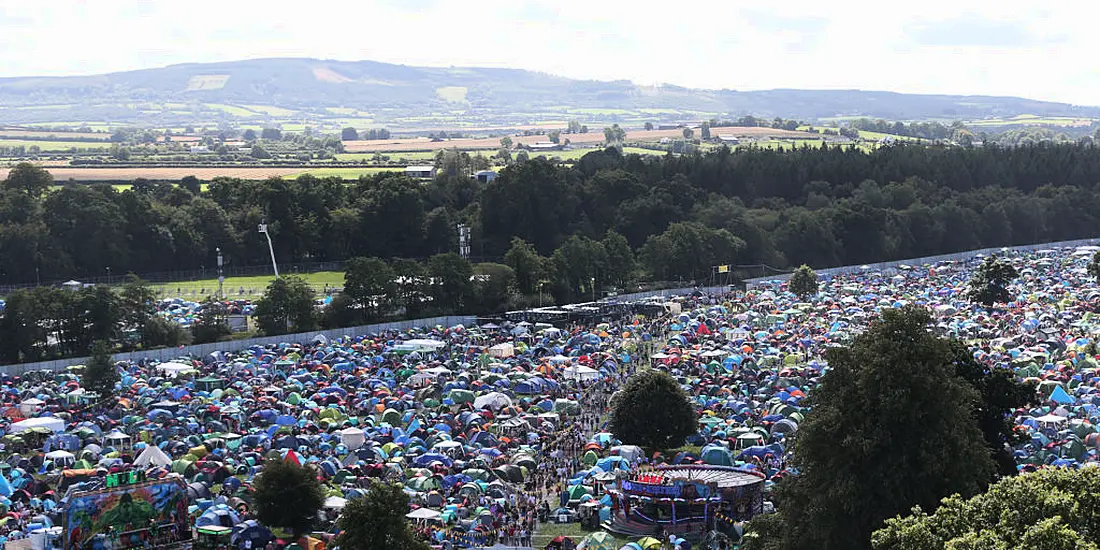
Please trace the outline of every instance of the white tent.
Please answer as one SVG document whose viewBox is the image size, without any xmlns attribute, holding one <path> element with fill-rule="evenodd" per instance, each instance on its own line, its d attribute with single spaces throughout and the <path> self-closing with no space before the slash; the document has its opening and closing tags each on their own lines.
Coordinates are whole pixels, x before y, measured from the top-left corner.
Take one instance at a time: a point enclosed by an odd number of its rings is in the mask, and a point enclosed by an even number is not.
<svg viewBox="0 0 1100 550">
<path fill-rule="evenodd" d="M 443 366 L 432 367 L 421 372 L 432 374 L 435 375 L 453 374 L 453 371 Z"/>
<path fill-rule="evenodd" d="M 45 458 L 51 460 L 57 466 L 64 468 L 68 467 L 75 463 L 75 457 L 73 454 L 63 450 L 55 450 L 45 455 Z"/>
<path fill-rule="evenodd" d="M 419 349 L 425 351 L 434 351 L 446 346 L 446 343 L 438 340 L 428 339 L 413 339 L 403 342 L 404 344 L 414 346 Z"/>
<path fill-rule="evenodd" d="M 165 467 L 170 466 L 172 462 L 171 458 L 166 455 L 160 448 L 154 445 L 149 445 L 138 455 L 133 464 L 136 466 L 146 467 L 151 465 Z"/>
<path fill-rule="evenodd" d="M 599 377 L 599 371 L 582 365 L 573 365 L 563 369 L 563 377 L 578 380 L 593 380 Z"/>
<path fill-rule="evenodd" d="M 177 362 L 165 362 L 157 365 L 155 368 L 165 374 L 174 377 L 181 373 L 196 370 L 190 365 Z"/>
<path fill-rule="evenodd" d="M 9 427 L 8 431 L 13 434 L 18 433 L 35 428 L 46 428 L 56 432 L 63 432 L 65 429 L 65 422 L 61 419 L 54 417 L 38 417 L 24 420 L 13 424 Z"/>
<path fill-rule="evenodd" d="M 427 508 L 419 508 L 406 514 L 406 518 L 413 519 L 427 520 L 439 518 L 442 514 L 438 511 Z"/>
<path fill-rule="evenodd" d="M 356 450 L 360 448 L 365 444 L 366 438 L 363 430 L 356 428 L 347 428 L 340 431 L 341 443 L 351 450 Z"/>
<path fill-rule="evenodd" d="M 482 409 L 488 407 L 494 410 L 498 410 L 501 408 L 512 405 L 512 400 L 505 394 L 498 392 L 490 392 L 490 393 L 476 397 L 473 404 L 475 409 Z"/>
<path fill-rule="evenodd" d="M 515 346 L 509 343 L 500 343 L 489 348 L 489 356 L 497 358 L 504 358 L 513 357 L 515 354 Z"/>
<path fill-rule="evenodd" d="M 1053 414 L 1050 414 L 1036 418 L 1036 421 L 1041 424 L 1050 424 L 1056 426 L 1066 421 L 1067 419 L 1066 417 Z"/>
<path fill-rule="evenodd" d="M 328 496 L 324 502 L 324 507 L 332 509 L 339 510 L 343 509 L 347 505 L 347 500 L 341 497 L 335 496 Z"/>
</svg>

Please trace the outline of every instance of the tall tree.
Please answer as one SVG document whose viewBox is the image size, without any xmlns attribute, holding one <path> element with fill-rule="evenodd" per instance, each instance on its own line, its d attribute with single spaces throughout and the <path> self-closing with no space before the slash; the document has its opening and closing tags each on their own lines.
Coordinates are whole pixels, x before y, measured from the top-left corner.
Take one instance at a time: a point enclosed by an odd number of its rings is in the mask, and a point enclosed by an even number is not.
<svg viewBox="0 0 1100 550">
<path fill-rule="evenodd" d="M 102 400 L 113 396 L 115 392 L 115 386 L 119 382 L 120 377 L 111 356 L 109 344 L 102 340 L 97 340 L 92 348 L 92 354 L 83 372 L 81 384 L 86 390 L 98 394 Z"/>
<path fill-rule="evenodd" d="M 388 550 L 429 550 L 429 545 L 415 538 L 405 517 L 409 506 L 409 498 L 399 485 L 374 482 L 363 497 L 351 500 L 343 510 L 337 525 L 340 531 L 335 543 L 342 548 L 355 549 L 384 548 Z"/>
<path fill-rule="evenodd" d="M 230 335 L 231 331 L 227 321 L 227 309 L 225 304 L 209 296 L 202 304 L 198 318 L 191 328 L 192 333 L 195 343 L 205 343 L 216 342 Z"/>
<path fill-rule="evenodd" d="M 884 520 L 917 506 L 932 511 L 944 497 L 957 493 L 967 497 L 978 493 L 992 480 L 995 468 L 975 415 L 982 396 L 956 371 L 953 343 L 929 332 L 930 313 L 914 305 L 886 311 L 847 347 L 830 349 L 827 357 L 830 371 L 810 398 L 810 409 L 794 443 L 793 462 L 800 474 L 779 486 L 779 516 L 764 523 L 773 528 L 776 519 L 782 520 L 782 528 L 770 534 L 785 533 L 779 548 L 870 549 L 872 532 L 882 527 Z M 748 530 L 756 533 L 751 521 Z"/>
<path fill-rule="evenodd" d="M 360 257 L 349 260 L 345 265 L 345 274 L 344 293 L 348 295 L 362 311 L 366 313 L 365 317 L 368 322 L 383 318 L 391 306 L 391 299 L 396 291 L 396 276 L 392 268 L 383 261 L 377 258 L 364 258 Z"/>
<path fill-rule="evenodd" d="M 359 135 L 357 130 L 353 127 L 344 127 L 341 133 L 341 139 L 344 141 L 354 141 L 359 140 Z"/>
<path fill-rule="evenodd" d="M 16 164 L 9 172 L 2 186 L 6 189 L 21 191 L 31 198 L 38 199 L 54 184 L 54 178 L 47 170 L 35 164 L 25 162 Z"/>
<path fill-rule="evenodd" d="M 1018 276 L 1018 271 L 1011 265 L 993 256 L 986 258 L 968 282 L 967 295 L 969 299 L 988 308 L 997 303 L 1004 303 L 1009 301 L 1013 298 L 1008 289 L 1009 284 Z"/>
<path fill-rule="evenodd" d="M 254 317 L 261 330 L 268 335 L 274 335 L 315 330 L 317 321 L 317 311 L 314 304 L 314 291 L 303 278 L 296 276 L 283 276 L 270 283 L 262 297 L 257 301 Z"/>
<path fill-rule="evenodd" d="M 324 493 L 314 471 L 289 460 L 270 458 L 265 461 L 262 469 L 253 482 L 253 503 L 257 518 L 263 525 L 289 529 L 294 533 L 295 537 L 308 532 L 316 520 L 317 514 L 324 504 Z"/>
<path fill-rule="evenodd" d="M 433 304 L 440 312 L 455 313 L 464 311 L 472 292 L 472 268 L 469 262 L 455 253 L 433 255 L 428 261 L 427 270 L 431 280 L 430 293 L 433 299 Z"/>
<path fill-rule="evenodd" d="M 648 370 L 630 377 L 624 387 L 613 399 L 610 426 L 611 432 L 624 443 L 641 445 L 650 451 L 664 450 L 681 446 L 688 436 L 696 432 L 698 428 L 696 414 L 683 389 L 669 374 L 658 370 Z"/>
<path fill-rule="evenodd" d="M 808 266 L 803 264 L 792 275 L 788 286 L 789 290 L 803 301 L 818 293 L 818 281 L 817 274 Z"/>
<path fill-rule="evenodd" d="M 535 292 L 540 276 L 541 261 L 538 253 L 531 244 L 518 237 L 514 237 L 511 242 L 511 247 L 504 256 L 505 263 L 514 270 L 518 290 L 523 294 L 530 294 Z"/>
</svg>

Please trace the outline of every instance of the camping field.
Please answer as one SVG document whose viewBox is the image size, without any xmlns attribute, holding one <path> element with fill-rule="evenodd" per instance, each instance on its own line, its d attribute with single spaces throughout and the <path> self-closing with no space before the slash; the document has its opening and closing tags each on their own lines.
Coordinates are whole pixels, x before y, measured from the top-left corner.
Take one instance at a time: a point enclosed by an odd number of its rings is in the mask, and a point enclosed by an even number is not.
<svg viewBox="0 0 1100 550">
<path fill-rule="evenodd" d="M 67 151 L 71 149 L 105 149 L 110 147 L 110 143 L 98 141 L 94 142 L 86 141 L 67 141 L 12 139 L 6 139 L 0 138 L 0 147 L 38 147 L 42 152 L 63 151 Z"/>
</svg>

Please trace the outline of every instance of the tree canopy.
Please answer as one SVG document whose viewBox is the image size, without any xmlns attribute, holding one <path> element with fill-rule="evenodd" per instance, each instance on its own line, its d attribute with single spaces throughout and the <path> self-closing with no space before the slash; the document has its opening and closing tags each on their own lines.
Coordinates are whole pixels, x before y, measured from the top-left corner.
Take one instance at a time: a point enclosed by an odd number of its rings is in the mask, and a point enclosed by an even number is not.
<svg viewBox="0 0 1100 550">
<path fill-rule="evenodd" d="M 803 263 L 792 275 L 788 287 L 790 291 L 804 301 L 818 292 L 818 281 L 817 274 L 808 266 Z"/>
<path fill-rule="evenodd" d="M 1008 289 L 1008 285 L 1019 275 L 1017 271 L 1011 264 L 992 256 L 985 259 L 971 278 L 968 284 L 967 295 L 969 299 L 990 308 L 997 303 L 1005 303 L 1011 300 L 1012 296 Z"/>
<path fill-rule="evenodd" d="M 81 385 L 88 391 L 96 393 L 103 399 L 114 395 L 116 383 L 121 379 L 112 359 L 108 342 L 98 339 L 92 346 L 91 355 L 83 373 Z"/>
<path fill-rule="evenodd" d="M 1100 468 L 1084 468 L 1077 470 L 1061 468 L 1047 468 L 1037 472 L 1004 479 L 990 486 L 988 491 L 968 499 L 956 495 L 945 499 L 931 515 L 918 506 L 907 516 L 888 519 L 885 526 L 874 533 L 872 538 L 874 550 L 1021 549 L 1068 550 L 1096 550 L 1100 544 Z"/>
<path fill-rule="evenodd" d="M 278 458 L 270 458 L 265 461 L 262 469 L 253 482 L 253 503 L 257 519 L 266 526 L 290 529 L 297 535 L 308 532 L 324 502 L 324 493 L 313 471 L 293 462 Z"/>
<path fill-rule="evenodd" d="M 829 550 L 870 548 L 871 533 L 882 526 L 884 520 L 917 505 L 933 510 L 943 497 L 958 493 L 969 497 L 979 492 L 993 479 L 995 467 L 976 417 L 982 395 L 957 372 L 955 349 L 950 341 L 929 332 L 930 314 L 920 307 L 908 306 L 887 310 L 847 347 L 830 349 L 827 356 L 830 371 L 809 399 L 810 409 L 794 440 L 793 463 L 800 474 L 779 484 L 779 513 L 757 524 L 755 520 L 749 524 L 751 547 L 787 549 L 819 548 Z"/>
<path fill-rule="evenodd" d="M 363 497 L 350 500 L 343 510 L 337 525 L 341 532 L 335 542 L 342 548 L 355 549 L 384 548 L 388 550 L 428 550 L 428 545 L 414 536 L 410 529 L 405 516 L 409 506 L 409 499 L 400 486 L 381 482 L 374 482 Z"/>
<path fill-rule="evenodd" d="M 270 283 L 264 294 L 257 302 L 254 316 L 259 327 L 265 334 L 274 335 L 315 330 L 317 323 L 317 313 L 314 306 L 314 291 L 303 278 L 291 275 L 278 278 Z"/>
<path fill-rule="evenodd" d="M 612 433 L 624 443 L 640 445 L 650 450 L 663 450 L 681 446 L 687 437 L 698 430 L 696 414 L 685 393 L 677 381 L 667 373 L 657 370 L 648 370 L 632 376 L 618 394 L 612 404 L 610 427 Z"/>
</svg>

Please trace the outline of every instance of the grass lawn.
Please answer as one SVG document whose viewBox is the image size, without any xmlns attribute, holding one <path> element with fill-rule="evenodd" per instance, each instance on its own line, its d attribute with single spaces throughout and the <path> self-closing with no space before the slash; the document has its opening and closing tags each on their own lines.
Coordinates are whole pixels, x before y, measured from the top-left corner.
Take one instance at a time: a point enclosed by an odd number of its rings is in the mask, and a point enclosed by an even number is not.
<svg viewBox="0 0 1100 550">
<path fill-rule="evenodd" d="M 199 301 L 217 290 L 218 286 L 217 277 L 194 281 L 185 281 L 165 283 L 150 283 L 156 292 L 163 297 L 174 297 L 179 296 L 191 301 Z M 260 297 L 268 286 L 274 279 L 273 274 L 263 276 L 227 277 L 224 286 L 225 294 L 230 298 L 242 298 L 255 299 Z M 325 285 L 332 287 L 342 287 L 344 283 L 344 274 L 340 272 L 316 272 L 302 275 L 307 282 L 317 290 L 323 289 Z M 216 273 L 215 269 L 209 269 L 207 273 Z M 245 294 L 239 294 L 243 286 Z M 289 273 L 280 273 L 284 275 Z"/>
</svg>

